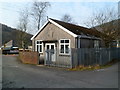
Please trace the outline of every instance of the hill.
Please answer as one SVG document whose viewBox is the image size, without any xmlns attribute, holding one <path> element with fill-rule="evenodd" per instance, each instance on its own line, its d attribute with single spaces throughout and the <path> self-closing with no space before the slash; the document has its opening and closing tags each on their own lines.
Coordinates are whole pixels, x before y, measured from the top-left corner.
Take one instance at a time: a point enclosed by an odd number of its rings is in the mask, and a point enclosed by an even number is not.
<svg viewBox="0 0 120 90">
<path fill-rule="evenodd" d="M 120 25 L 120 19 L 115 19 L 115 20 L 108 22 L 101 24 L 103 25 L 97 25 L 99 26 L 91 27 L 101 32 L 105 35 L 102 39 L 104 40 L 106 46 L 110 46 L 111 43 L 112 47 L 114 47 L 112 46 L 116 47 L 120 46 L 120 28 L 119 23 Z"/>
<path fill-rule="evenodd" d="M 1 23 L 2 27 L 2 45 L 3 45 L 9 41 L 12 40 L 14 41 L 14 46 L 19 46 L 18 41 L 18 37 L 17 39 L 18 35 L 22 32 L 21 31 L 14 28 L 12 28 L 6 25 L 2 24 Z M 31 40 L 30 39 L 33 35 L 26 33 L 27 34 L 26 37 L 27 42 L 28 42 L 27 46 L 32 44 Z"/>
</svg>

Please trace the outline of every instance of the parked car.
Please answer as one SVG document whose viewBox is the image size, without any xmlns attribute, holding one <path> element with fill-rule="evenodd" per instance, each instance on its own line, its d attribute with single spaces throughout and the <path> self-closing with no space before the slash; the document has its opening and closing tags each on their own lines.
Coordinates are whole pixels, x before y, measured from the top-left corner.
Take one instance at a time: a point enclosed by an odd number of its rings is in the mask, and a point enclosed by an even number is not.
<svg viewBox="0 0 120 90">
<path fill-rule="evenodd" d="M 19 54 L 19 48 L 17 47 L 7 47 L 2 49 L 2 54 Z"/>
</svg>

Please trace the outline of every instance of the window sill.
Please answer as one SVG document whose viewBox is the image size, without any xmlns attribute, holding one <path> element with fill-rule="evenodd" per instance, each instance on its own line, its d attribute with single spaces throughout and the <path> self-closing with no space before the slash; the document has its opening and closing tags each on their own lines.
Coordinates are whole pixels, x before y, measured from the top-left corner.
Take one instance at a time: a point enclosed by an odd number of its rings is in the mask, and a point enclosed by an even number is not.
<svg viewBox="0 0 120 90">
<path fill-rule="evenodd" d="M 43 54 L 43 52 L 38 52 L 39 54 Z"/>
<path fill-rule="evenodd" d="M 61 54 L 60 52 L 59 56 L 70 56 L 70 54 Z"/>
</svg>

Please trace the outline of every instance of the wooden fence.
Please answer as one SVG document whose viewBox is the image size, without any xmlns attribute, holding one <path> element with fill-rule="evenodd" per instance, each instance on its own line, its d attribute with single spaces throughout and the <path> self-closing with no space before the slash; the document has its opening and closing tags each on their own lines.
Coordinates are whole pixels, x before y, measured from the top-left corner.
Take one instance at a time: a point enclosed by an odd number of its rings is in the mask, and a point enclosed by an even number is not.
<svg viewBox="0 0 120 90">
<path fill-rule="evenodd" d="M 120 60 L 120 48 L 79 48 L 81 49 L 72 48 L 71 51 L 71 57 L 72 67 L 78 66 L 81 65 L 94 65 L 95 64 L 104 65 L 114 59 L 119 60 Z"/>
</svg>

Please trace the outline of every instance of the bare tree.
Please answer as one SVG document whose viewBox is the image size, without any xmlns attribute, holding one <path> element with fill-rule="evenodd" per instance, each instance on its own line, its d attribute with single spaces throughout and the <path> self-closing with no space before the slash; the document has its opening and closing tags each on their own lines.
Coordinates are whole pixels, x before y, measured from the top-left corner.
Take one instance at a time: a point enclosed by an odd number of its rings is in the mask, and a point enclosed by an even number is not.
<svg viewBox="0 0 120 90">
<path fill-rule="evenodd" d="M 62 16 L 61 20 L 65 22 L 71 23 L 72 21 L 72 17 L 68 14 L 66 14 Z"/>
<path fill-rule="evenodd" d="M 24 49 L 27 42 L 26 37 L 27 34 L 26 33 L 28 29 L 29 18 L 29 14 L 27 8 L 26 8 L 20 12 L 19 20 L 18 24 L 18 28 L 20 31 L 18 33 L 17 40 L 18 38 L 18 43 L 19 47 L 22 47 Z"/>
<path fill-rule="evenodd" d="M 37 30 L 39 30 L 41 26 L 41 23 L 43 19 L 45 16 L 47 8 L 51 6 L 52 5 L 48 2 L 39 2 L 35 1 L 33 4 L 32 9 L 32 13 L 30 14 L 34 17 L 33 18 L 36 22 L 37 26 Z"/>
<path fill-rule="evenodd" d="M 64 14 L 61 19 L 63 21 L 68 23 L 77 24 L 76 21 L 75 23 L 71 15 L 67 14 Z"/>
<path fill-rule="evenodd" d="M 105 35 L 101 35 L 101 37 L 103 40 L 107 48 L 109 46 L 111 42 L 117 38 L 116 36 L 116 32 L 118 28 L 117 23 L 115 19 L 117 19 L 117 14 L 114 9 L 106 9 L 105 11 L 105 9 L 102 11 L 94 13 L 92 17 L 89 19 L 88 18 L 89 21 L 85 23 L 86 26 L 90 28 L 93 28 L 103 33 Z"/>
</svg>

